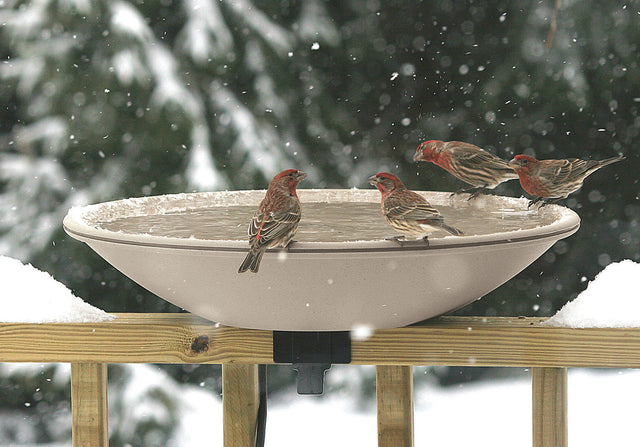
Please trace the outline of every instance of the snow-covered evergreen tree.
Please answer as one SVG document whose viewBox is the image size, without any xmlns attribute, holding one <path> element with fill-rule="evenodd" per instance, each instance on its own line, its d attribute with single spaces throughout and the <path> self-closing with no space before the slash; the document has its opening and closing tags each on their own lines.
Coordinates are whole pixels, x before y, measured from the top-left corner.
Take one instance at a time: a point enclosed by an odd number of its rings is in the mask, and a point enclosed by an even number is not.
<svg viewBox="0 0 640 447">
<path fill-rule="evenodd" d="M 601 23 L 613 23 L 609 38 L 589 17 L 588 8 L 572 3 L 562 7 L 551 52 L 543 47 L 554 2 L 516 2 L 509 5 L 402 2 L 360 2 L 216 0 L 166 0 L 160 3 L 98 0 L 5 0 L 0 11 L 1 97 L 5 105 L 0 126 L 0 202 L 0 245 L 3 253 L 27 259 L 44 250 L 59 231 L 59 221 L 70 205 L 123 197 L 192 190 L 263 187 L 280 168 L 295 166 L 310 172 L 306 186 L 361 186 L 370 172 L 385 169 L 407 170 L 415 143 L 425 137 L 467 139 L 506 156 L 536 147 L 538 154 L 547 155 L 576 137 L 567 129 L 574 122 L 604 121 L 608 117 L 595 115 L 596 106 L 614 107 L 612 126 L 619 130 L 622 106 L 635 111 L 632 93 L 622 97 L 624 84 L 607 84 L 605 76 L 620 80 L 636 77 L 630 41 L 632 10 L 607 3 L 597 12 Z M 423 187 L 456 187 L 453 178 L 423 176 Z M 615 133 L 619 140 L 609 152 L 620 151 L 634 130 Z M 596 150 L 598 137 L 598 124 L 588 150 Z"/>
<path fill-rule="evenodd" d="M 88 249 L 63 235 L 60 222 L 71 206 L 119 198 L 196 190 L 263 188 L 278 170 L 294 166 L 310 174 L 303 187 L 367 187 L 366 177 L 381 170 L 397 171 L 411 188 L 453 190 L 461 186 L 456 179 L 431 166 L 413 164 L 411 158 L 417 144 L 425 138 L 467 140 L 507 158 L 522 151 L 542 158 L 628 156 L 623 174 L 614 185 L 608 175 L 594 175 L 570 203 L 583 217 L 581 232 L 562 242 L 514 280 L 461 312 L 480 314 L 548 314 L 576 293 L 604 264 L 624 257 L 640 259 L 640 213 L 637 172 L 640 125 L 640 70 L 636 53 L 640 35 L 637 7 L 616 2 L 562 2 L 558 18 L 558 29 L 549 51 L 544 46 L 554 2 L 519 0 L 510 2 L 259 0 L 0 0 L 0 253 L 29 261 L 60 278 L 84 299 L 108 311 L 151 311 L 176 309 L 130 282 Z M 510 183 L 501 192 L 521 195 L 517 182 Z"/>
<path fill-rule="evenodd" d="M 301 128 L 299 90 L 308 90 L 305 100 L 323 93 L 322 85 L 310 75 L 302 76 L 310 65 L 297 55 L 300 48 L 323 43 L 337 44 L 338 35 L 321 2 L 309 2 L 300 11 L 301 26 L 294 22 L 285 27 L 249 1 L 188 0 L 153 9 L 123 1 L 87 0 L 45 0 L 34 2 L 12 2 L 0 12 L 2 47 L 6 56 L 0 68 L 4 101 L 12 106 L 2 129 L 3 149 L 0 160 L 0 175 L 3 180 L 0 240 L 3 253 L 26 259 L 47 247 L 59 227 L 59 222 L 70 206 L 120 197 L 189 190 L 203 190 L 260 186 L 286 166 L 299 166 L 315 173 L 307 137 L 336 142 L 318 122 L 317 129 Z M 352 159 L 344 157 L 337 164 L 347 167 Z M 325 17 L 309 26 L 310 17 Z M 315 182 L 323 183 L 320 174 Z"/>
</svg>

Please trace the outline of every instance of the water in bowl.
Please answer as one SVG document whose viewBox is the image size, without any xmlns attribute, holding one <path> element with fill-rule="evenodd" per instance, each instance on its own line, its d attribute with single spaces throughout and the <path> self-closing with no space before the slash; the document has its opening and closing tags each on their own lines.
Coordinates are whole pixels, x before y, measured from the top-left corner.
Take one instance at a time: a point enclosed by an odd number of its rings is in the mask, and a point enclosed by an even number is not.
<svg viewBox="0 0 640 447">
<path fill-rule="evenodd" d="M 216 206 L 171 213 L 119 218 L 106 222 L 99 222 L 97 226 L 106 230 L 134 234 L 147 234 L 164 237 L 185 238 L 194 238 L 204 240 L 247 240 L 247 226 L 257 206 Z M 398 235 L 386 222 L 381 213 L 379 203 L 365 203 L 337 202 L 335 203 L 302 203 L 302 218 L 295 239 L 301 242 L 337 242 L 367 240 L 380 240 Z M 438 205 L 437 208 L 444 217 L 446 223 L 459 229 L 466 235 L 480 235 L 534 228 L 552 223 L 557 218 L 557 214 L 551 211 L 552 207 L 547 207 L 540 210 L 528 210 L 522 206 L 507 202 L 502 206 L 483 206 L 484 201 L 476 200 L 475 202 L 455 201 L 447 205 Z M 440 230 L 433 233 L 429 239 L 447 236 L 449 234 Z"/>
</svg>

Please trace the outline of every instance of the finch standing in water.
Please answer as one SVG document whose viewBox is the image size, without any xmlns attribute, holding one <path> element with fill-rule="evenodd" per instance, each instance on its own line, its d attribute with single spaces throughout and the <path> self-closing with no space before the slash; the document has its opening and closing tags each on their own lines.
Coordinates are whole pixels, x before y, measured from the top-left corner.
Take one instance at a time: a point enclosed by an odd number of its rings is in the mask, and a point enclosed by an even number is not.
<svg viewBox="0 0 640 447">
<path fill-rule="evenodd" d="M 538 160 L 528 155 L 517 155 L 508 163 L 519 176 L 521 186 L 527 193 L 535 197 L 534 200 L 530 201 L 528 207 L 542 200 L 543 206 L 553 199 L 565 198 L 570 194 L 580 189 L 586 177 L 602 167 L 625 159 L 624 155 L 599 161 L 592 160 L 568 159 L 560 159 Z"/>
<path fill-rule="evenodd" d="M 301 208 L 296 189 L 299 182 L 305 178 L 306 174 L 295 169 L 288 169 L 277 174 L 270 183 L 265 196 L 254 215 L 249 225 L 248 230 L 250 249 L 238 271 L 240 273 L 250 270 L 254 273 L 258 272 L 259 266 L 264 253 L 267 249 L 277 247 L 286 247 L 296 232 L 301 216 Z"/>
<path fill-rule="evenodd" d="M 455 193 L 468 192 L 477 189 L 468 199 L 476 197 L 486 189 L 492 189 L 504 181 L 519 178 L 508 162 L 479 147 L 469 143 L 454 141 L 445 142 L 437 140 L 424 141 L 417 149 L 413 157 L 413 161 L 424 161 L 431 162 L 446 170 L 459 179 L 473 186 L 473 188 L 459 190 Z"/>
<path fill-rule="evenodd" d="M 424 197 L 407 189 L 403 183 L 393 174 L 382 172 L 368 178 L 369 183 L 380 191 L 382 196 L 381 203 L 382 213 L 390 225 L 404 236 L 423 238 L 428 245 L 428 234 L 435 229 L 442 229 L 454 235 L 463 235 L 461 231 L 444 223 L 444 219 L 438 211 L 430 205 Z"/>
</svg>

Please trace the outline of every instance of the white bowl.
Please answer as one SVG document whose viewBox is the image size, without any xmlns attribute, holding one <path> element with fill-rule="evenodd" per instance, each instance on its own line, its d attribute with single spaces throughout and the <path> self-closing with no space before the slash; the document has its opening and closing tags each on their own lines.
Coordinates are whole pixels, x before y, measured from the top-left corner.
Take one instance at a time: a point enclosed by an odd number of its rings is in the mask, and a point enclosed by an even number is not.
<svg viewBox="0 0 640 447">
<path fill-rule="evenodd" d="M 351 330 L 360 326 L 372 329 L 400 327 L 452 311 L 478 299 L 513 277 L 540 256 L 558 240 L 575 233 L 581 224 L 577 214 L 566 208 L 549 204 L 540 211 L 551 215 L 550 223 L 536 228 L 489 234 L 454 237 L 432 237 L 428 246 L 421 241 L 400 245 L 394 241 L 378 240 L 343 242 L 298 242 L 288 249 L 286 257 L 279 256 L 279 250 L 270 250 L 265 255 L 258 274 L 236 272 L 248 249 L 248 241 L 210 240 L 154 236 L 149 234 L 129 234 L 100 228 L 100 223 L 122 217 L 170 213 L 202 207 L 224 206 L 228 204 L 257 206 L 265 191 L 231 191 L 167 195 L 114 201 L 70 210 L 63 223 L 66 233 L 88 245 L 121 272 L 160 297 L 188 311 L 224 325 L 268 330 L 321 331 Z M 298 190 L 304 211 L 304 202 L 380 202 L 378 190 Z M 509 206 L 526 212 L 527 200 L 488 195 L 474 199 L 484 207 L 500 209 Z M 449 193 L 421 192 L 434 205 L 449 203 Z"/>
</svg>

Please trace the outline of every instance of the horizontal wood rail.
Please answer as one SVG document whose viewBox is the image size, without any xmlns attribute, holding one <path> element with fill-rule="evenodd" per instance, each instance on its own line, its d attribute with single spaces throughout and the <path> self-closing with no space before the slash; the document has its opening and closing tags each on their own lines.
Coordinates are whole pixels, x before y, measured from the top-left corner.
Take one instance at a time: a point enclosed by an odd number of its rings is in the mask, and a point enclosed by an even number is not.
<svg viewBox="0 0 640 447">
<path fill-rule="evenodd" d="M 542 326 L 542 318 L 466 317 L 443 317 L 404 328 L 376 330 L 369 339 L 352 341 L 352 365 L 413 365 L 543 367 L 640 367 L 640 349 L 631 349 L 640 346 L 640 329 L 614 329 L 608 328 L 576 329 Z M 121 314 L 113 321 L 101 323 L 48 323 L 42 324 L 0 323 L 0 362 L 69 362 L 126 363 L 231 363 L 272 364 L 272 332 L 221 326 L 190 314 Z"/>
<path fill-rule="evenodd" d="M 532 367 L 533 446 L 567 446 L 567 410 L 566 393 L 567 367 L 640 367 L 640 329 L 612 329 L 608 328 L 574 329 L 544 326 L 541 318 L 463 317 L 442 317 L 408 327 L 377 330 L 366 340 L 352 340 L 352 365 L 377 365 L 379 445 L 413 445 L 413 413 L 411 367 L 417 365 Z M 208 363 L 223 364 L 223 386 L 225 445 L 251 446 L 256 425 L 252 415 L 239 421 L 232 414 L 254 415 L 257 399 L 256 364 L 272 364 L 272 331 L 242 329 L 222 326 L 190 314 L 122 314 L 112 321 L 101 323 L 0 323 L 0 362 L 63 362 L 72 364 L 72 409 L 83 409 L 73 415 L 74 445 L 106 446 L 107 421 L 106 408 L 106 363 Z"/>
</svg>

